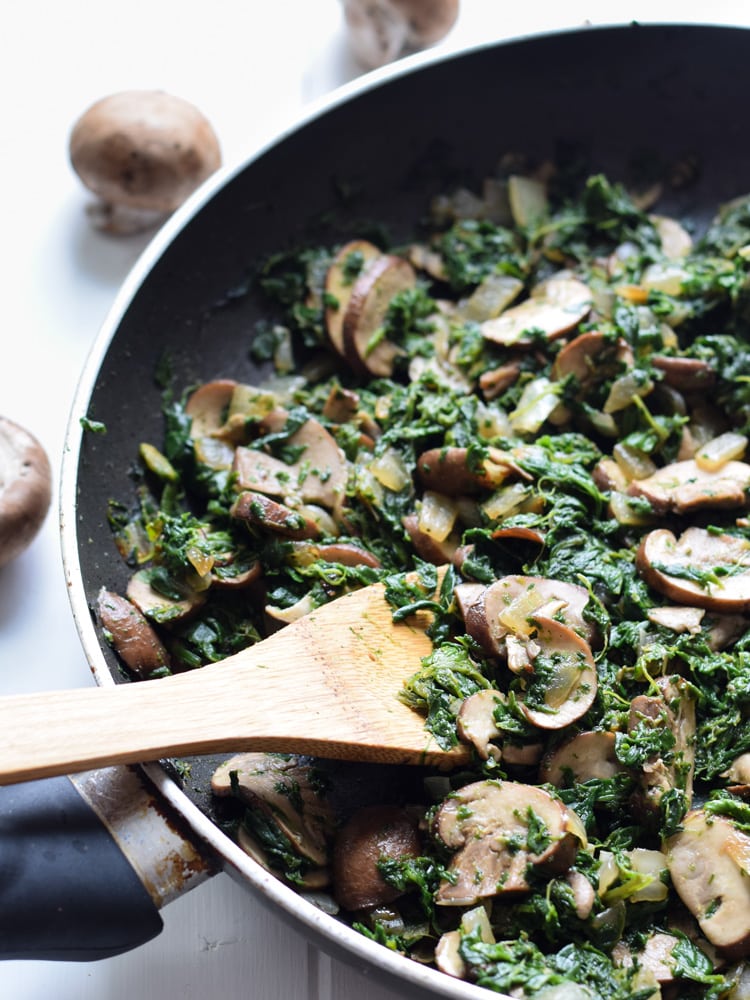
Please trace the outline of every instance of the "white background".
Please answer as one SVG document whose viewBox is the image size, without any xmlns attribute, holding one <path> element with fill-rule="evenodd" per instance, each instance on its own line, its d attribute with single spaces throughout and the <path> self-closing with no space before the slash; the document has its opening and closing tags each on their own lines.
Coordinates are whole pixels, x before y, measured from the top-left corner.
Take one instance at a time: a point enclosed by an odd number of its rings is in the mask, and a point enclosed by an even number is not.
<svg viewBox="0 0 750 1000">
<path fill-rule="evenodd" d="M 308 103 L 361 73 L 348 51 L 339 0 L 130 0 L 123 4 L 77 0 L 2 0 L 0 7 L 0 239 L 3 260 L 0 282 L 0 413 L 31 429 L 45 447 L 58 478 L 68 411 L 85 357 L 118 289 L 146 242 L 145 237 L 113 238 L 92 232 L 84 211 L 89 199 L 69 167 L 66 148 L 71 125 L 89 104 L 108 93 L 129 88 L 162 88 L 196 103 L 212 122 L 221 141 L 225 165 L 239 162 Z M 157 939 L 127 955 L 89 965 L 30 962 L 0 962 L 0 997 L 7 1000 L 184 1000 L 213 996 L 226 1000 L 395 1000 L 396 995 L 318 952 L 222 874 L 164 909 L 165 929 Z M 91 684 L 70 612 L 62 568 L 55 508 L 34 543 L 17 561 L 0 571 L 0 694 Z M 463 0 L 459 22 L 440 48 L 453 49 L 489 38 L 518 36 L 541 30 L 607 23 L 710 20 L 715 23 L 750 25 L 748 3 L 588 2 L 513 4 L 498 0 Z"/>
</svg>

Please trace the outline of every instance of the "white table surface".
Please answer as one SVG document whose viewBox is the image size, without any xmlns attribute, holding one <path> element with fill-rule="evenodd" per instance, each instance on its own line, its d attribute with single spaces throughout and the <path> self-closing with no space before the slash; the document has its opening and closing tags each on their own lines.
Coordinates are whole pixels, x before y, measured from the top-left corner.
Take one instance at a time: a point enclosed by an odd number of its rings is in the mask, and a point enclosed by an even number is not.
<svg viewBox="0 0 750 1000">
<path fill-rule="evenodd" d="M 29 428 L 42 442 L 58 477 L 69 406 L 87 352 L 120 284 L 146 243 L 146 237 L 112 238 L 92 231 L 83 209 L 89 199 L 68 164 L 67 143 L 71 124 L 94 99 L 124 88 L 160 88 L 195 102 L 211 120 L 220 139 L 225 164 L 237 163 L 304 106 L 362 72 L 348 51 L 339 0 L 148 0 L 131 0 L 123 6 L 79 0 L 4 0 L 0 9 L 0 134 L 2 281 L 0 320 L 0 413 Z M 213 996 L 227 1000 L 396 1000 L 397 994 L 318 952 L 225 875 L 221 874 L 164 909 L 165 929 L 154 941 L 126 955 L 94 963 L 0 962 L 0 996 L 5 1000 L 186 1000 Z M 0 572 L 0 694 L 92 684 L 72 621 L 62 569 L 55 507 L 27 552 Z M 747 2 L 584 2 L 513 4 L 496 0 L 463 0 L 459 21 L 440 48 L 453 49 L 492 37 L 513 37 L 541 30 L 630 21 L 704 21 L 748 25 L 750 16 Z"/>
</svg>

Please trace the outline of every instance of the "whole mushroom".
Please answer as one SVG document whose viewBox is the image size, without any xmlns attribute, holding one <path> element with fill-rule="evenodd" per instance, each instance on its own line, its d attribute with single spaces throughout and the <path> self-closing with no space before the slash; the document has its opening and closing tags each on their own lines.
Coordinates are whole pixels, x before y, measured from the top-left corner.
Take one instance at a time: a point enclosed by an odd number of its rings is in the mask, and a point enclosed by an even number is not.
<svg viewBox="0 0 750 1000">
<path fill-rule="evenodd" d="M 69 153 L 72 166 L 83 183 L 99 200 L 89 211 L 94 225 L 106 231 L 118 233 L 134 232 L 157 225 L 179 206 L 195 189 L 221 165 L 221 152 L 217 137 L 207 118 L 190 102 L 160 90 L 128 90 L 106 96 L 89 107 L 74 124 L 69 141 Z"/>
<path fill-rule="evenodd" d="M 46 452 L 37 439 L 27 430 L 7 418 L 0 417 L 0 566 L 7 564 L 18 556 L 31 542 L 43 524 L 51 502 L 51 468 Z"/>
<path fill-rule="evenodd" d="M 373 69 L 386 64 L 410 52 L 415 52 L 433 45 L 446 36 L 457 20 L 459 9 L 459 0 L 342 0 L 345 20 L 350 44 L 356 58 L 367 69 Z"/>
</svg>

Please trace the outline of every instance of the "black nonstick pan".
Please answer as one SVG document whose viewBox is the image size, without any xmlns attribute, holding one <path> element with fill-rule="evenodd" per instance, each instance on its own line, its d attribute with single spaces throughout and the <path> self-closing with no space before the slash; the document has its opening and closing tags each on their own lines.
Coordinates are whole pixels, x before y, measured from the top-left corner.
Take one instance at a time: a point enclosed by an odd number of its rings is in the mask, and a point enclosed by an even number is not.
<svg viewBox="0 0 750 1000">
<path fill-rule="evenodd" d="M 699 230 L 720 202 L 750 190 L 750 142 L 746 125 L 750 96 L 750 31 L 727 26 L 632 24 L 552 33 L 482 46 L 447 58 L 415 57 L 343 89 L 238 168 L 215 176 L 160 231 L 123 286 L 88 360 L 72 409 L 61 491 L 63 547 L 73 611 L 86 654 L 99 684 L 121 683 L 124 677 L 92 614 L 99 588 L 123 589 L 130 571 L 116 551 L 107 515 L 109 500 L 132 496 L 131 472 L 141 441 L 159 441 L 162 434 L 162 389 L 154 375 L 167 358 L 177 385 L 225 377 L 251 383 L 263 375 L 250 360 L 249 344 L 264 309 L 249 280 L 254 264 L 269 254 L 307 244 L 341 242 L 377 222 L 395 242 L 414 232 L 432 196 L 455 185 L 477 186 L 505 154 L 521 152 L 534 160 L 584 160 L 587 168 L 627 182 L 646 159 L 689 170 L 689 182 L 668 189 L 659 209 L 689 219 Z M 194 760 L 187 782 L 169 762 L 133 772 L 119 769 L 75 780 L 4 788 L 0 793 L 0 832 L 3 836 L 0 949 L 5 956 L 89 960 L 132 948 L 159 932 L 157 906 L 217 869 L 227 870 L 324 948 L 413 996 L 480 997 L 487 993 L 406 959 L 364 938 L 264 872 L 221 831 L 208 789 L 213 760 Z M 157 856 L 168 831 L 168 887 L 158 887 L 153 876 L 137 881 L 93 820 L 80 795 L 111 823 L 106 804 L 108 782 L 120 783 L 151 812 Z M 338 765 L 337 784 L 349 801 L 415 778 L 389 769 Z M 86 833 L 111 877 L 102 895 L 102 868 L 91 878 L 69 867 L 72 840 Z M 55 862 L 42 870 L 23 861 L 32 840 L 53 844 Z M 54 899 L 68 892 L 66 877 L 77 885 L 77 902 L 70 903 L 63 926 L 54 916 Z M 135 838 L 118 834 L 116 838 L 128 853 Z M 111 905 L 115 886 L 126 903 Z"/>
</svg>

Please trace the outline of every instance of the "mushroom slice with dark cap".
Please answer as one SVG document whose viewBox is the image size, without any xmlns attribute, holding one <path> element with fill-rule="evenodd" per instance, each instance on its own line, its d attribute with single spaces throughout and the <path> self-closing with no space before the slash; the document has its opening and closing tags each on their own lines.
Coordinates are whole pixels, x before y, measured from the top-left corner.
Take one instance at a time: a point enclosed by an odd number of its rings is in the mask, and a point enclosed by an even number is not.
<svg viewBox="0 0 750 1000">
<path fill-rule="evenodd" d="M 417 474 L 424 489 L 434 490 L 451 497 L 470 495 L 499 486 L 510 478 L 521 478 L 527 480 L 531 478 L 519 465 L 513 453 L 493 447 L 487 448 L 487 456 L 477 465 L 472 463 L 470 449 L 454 446 L 433 448 L 421 453 L 417 460 Z"/>
<path fill-rule="evenodd" d="M 552 367 L 551 378 L 557 381 L 572 375 L 582 390 L 594 382 L 600 382 L 612 373 L 612 367 L 620 368 L 632 362 L 632 351 L 623 339 L 613 340 L 599 330 L 591 330 L 580 334 L 567 343 L 557 355 Z"/>
<path fill-rule="evenodd" d="M 725 816 L 708 814 L 703 808 L 686 813 L 679 832 L 667 839 L 665 846 L 669 871 L 673 886 L 684 904 L 695 917 L 705 937 L 731 959 L 740 959 L 750 954 L 750 835 L 740 830 Z"/>
<path fill-rule="evenodd" d="M 239 494 L 231 508 L 230 513 L 233 518 L 264 529 L 281 536 L 297 540 L 318 538 L 321 533 L 319 526 L 299 512 L 260 493 L 247 490 Z"/>
<path fill-rule="evenodd" d="M 527 869 L 529 865 L 541 873 L 552 875 L 561 874 L 570 868 L 581 840 L 585 839 L 580 821 L 573 811 L 544 789 L 516 782 L 489 779 L 468 784 L 451 794 L 442 804 L 435 815 L 432 827 L 434 835 L 448 848 L 456 852 L 449 865 L 449 877 L 441 882 L 436 898 L 439 904 L 449 906 L 471 905 L 483 899 L 502 894 L 528 891 Z"/>
<path fill-rule="evenodd" d="M 266 753 L 242 753 L 229 758 L 217 767 L 211 779 L 211 791 L 219 797 L 235 796 L 253 810 L 257 810 L 264 819 L 273 823 L 297 853 L 318 869 L 326 868 L 329 861 L 329 844 L 333 834 L 334 819 L 314 767 L 297 756 Z M 246 843 L 251 849 L 256 841 L 251 832 L 247 832 Z M 258 844 L 258 856 L 264 855 L 262 845 Z"/>
<path fill-rule="evenodd" d="M 155 672 L 169 668 L 170 661 L 169 653 L 150 623 L 133 602 L 114 592 L 101 588 L 97 597 L 97 611 L 106 639 L 127 667 L 140 678 L 147 678 Z"/>
<path fill-rule="evenodd" d="M 531 620 L 536 615 L 556 616 L 590 643 L 596 643 L 597 639 L 594 628 L 584 617 L 584 610 L 589 599 L 589 592 L 582 586 L 543 577 L 519 575 L 507 575 L 479 591 L 476 584 L 459 584 L 456 588 L 456 597 L 467 631 L 479 644 L 486 655 L 505 657 L 505 640 L 510 632 L 528 636 L 532 630 Z"/>
<path fill-rule="evenodd" d="M 649 758 L 643 765 L 638 776 L 640 788 L 634 803 L 642 810 L 653 812 L 658 810 L 664 794 L 675 788 L 683 791 L 689 806 L 692 802 L 695 753 L 696 715 L 695 696 L 691 686 L 679 674 L 657 679 L 658 695 L 639 695 L 632 699 L 627 727 L 632 736 L 643 729 L 669 729 L 674 738 L 673 746 L 667 753 Z"/>
<path fill-rule="evenodd" d="M 241 446 L 236 448 L 233 467 L 240 489 L 254 491 L 278 498 L 295 496 L 306 502 L 319 504 L 329 509 L 335 508 L 341 501 L 348 474 L 347 462 L 332 435 L 318 420 L 310 418 L 288 438 L 289 447 L 300 450 L 300 458 L 290 465 L 259 449 Z"/>
<path fill-rule="evenodd" d="M 348 301 L 342 324 L 342 336 L 344 357 L 355 372 L 374 377 L 391 377 L 395 362 L 402 350 L 383 335 L 384 326 L 391 303 L 395 296 L 416 286 L 417 275 L 409 261 L 396 255 L 382 254 L 374 259 L 356 279 Z"/>
<path fill-rule="evenodd" d="M 536 631 L 532 640 L 539 648 L 532 659 L 532 669 L 530 679 L 523 678 L 519 707 L 531 724 L 542 729 L 560 729 L 581 719 L 592 706 L 598 689 L 597 671 L 589 644 L 571 628 L 551 618 L 536 615 L 533 619 Z"/>
<path fill-rule="evenodd" d="M 378 865 L 383 860 L 418 856 L 422 852 L 417 819 L 401 806 L 385 804 L 376 804 L 360 808 L 349 818 L 336 835 L 333 850 L 333 886 L 335 899 L 345 910 L 356 911 L 379 906 L 397 899 L 404 891 L 385 881 Z"/>
<path fill-rule="evenodd" d="M 716 382 L 716 372 L 707 361 L 695 358 L 664 355 L 655 355 L 652 359 L 653 366 L 663 372 L 665 382 L 672 387 L 684 392 L 705 391 L 711 388 Z"/>
<path fill-rule="evenodd" d="M 740 508 L 747 505 L 747 495 L 750 488 L 750 464 L 738 461 L 728 461 L 716 470 L 705 470 L 693 458 L 665 466 L 646 478 L 633 480 L 628 487 L 628 494 L 647 499 L 656 514 L 674 513 L 682 515 L 705 509 L 723 509 Z"/>
<path fill-rule="evenodd" d="M 724 533 L 716 533 L 700 527 L 690 526 L 678 538 L 669 529 L 657 529 L 648 533 L 643 537 L 636 554 L 636 565 L 641 575 L 653 589 L 677 602 L 718 612 L 730 613 L 750 610 L 750 543 L 744 538 Z"/>
<path fill-rule="evenodd" d="M 336 253 L 325 277 L 325 324 L 329 339 L 336 352 L 343 357 L 345 353 L 343 331 L 344 318 L 357 279 L 373 261 L 382 256 L 381 250 L 374 244 L 367 240 L 357 239 L 344 244 Z"/>
</svg>

